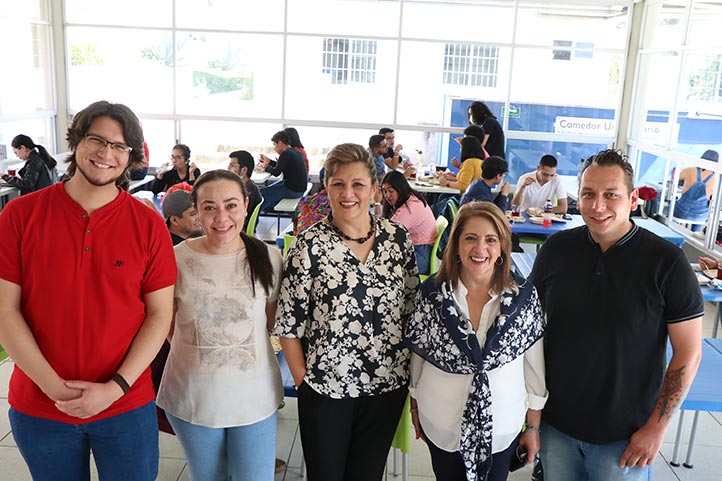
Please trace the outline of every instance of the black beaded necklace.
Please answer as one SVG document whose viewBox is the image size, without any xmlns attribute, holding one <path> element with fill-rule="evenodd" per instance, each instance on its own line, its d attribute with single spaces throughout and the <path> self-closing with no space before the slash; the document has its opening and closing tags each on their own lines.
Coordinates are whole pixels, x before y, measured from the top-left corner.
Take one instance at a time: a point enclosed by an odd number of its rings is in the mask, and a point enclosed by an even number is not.
<svg viewBox="0 0 722 481">
<path fill-rule="evenodd" d="M 353 238 L 344 233 L 333 221 L 332 213 L 329 213 L 328 218 L 329 223 L 334 232 L 344 239 L 350 241 L 356 242 L 360 244 L 363 244 L 373 236 L 375 232 L 375 221 L 373 217 L 370 218 L 370 222 L 371 226 L 369 231 L 365 237 Z"/>
</svg>

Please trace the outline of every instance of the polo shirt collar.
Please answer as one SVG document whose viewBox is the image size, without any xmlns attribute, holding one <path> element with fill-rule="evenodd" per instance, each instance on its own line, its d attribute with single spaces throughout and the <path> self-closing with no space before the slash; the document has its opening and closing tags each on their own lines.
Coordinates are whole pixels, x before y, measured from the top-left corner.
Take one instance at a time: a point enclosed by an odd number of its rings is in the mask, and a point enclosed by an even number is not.
<svg viewBox="0 0 722 481">
<path fill-rule="evenodd" d="M 606 251 L 608 252 L 613 249 L 624 246 L 626 244 L 633 238 L 640 228 L 634 221 L 630 219 L 632 226 L 630 230 L 612 246 Z M 585 224 L 584 228 L 586 233 L 586 237 L 590 244 L 598 248 L 599 244 L 594 240 L 588 227 Z"/>
<path fill-rule="evenodd" d="M 59 182 L 53 185 L 59 198 L 62 203 L 66 207 L 68 212 L 79 215 L 87 214 L 87 211 L 83 207 L 70 197 L 65 188 L 65 181 Z M 127 192 L 123 191 L 120 191 L 119 195 L 109 203 L 94 211 L 92 217 L 97 218 L 112 214 L 118 207 L 124 203 L 128 196 Z"/>
</svg>

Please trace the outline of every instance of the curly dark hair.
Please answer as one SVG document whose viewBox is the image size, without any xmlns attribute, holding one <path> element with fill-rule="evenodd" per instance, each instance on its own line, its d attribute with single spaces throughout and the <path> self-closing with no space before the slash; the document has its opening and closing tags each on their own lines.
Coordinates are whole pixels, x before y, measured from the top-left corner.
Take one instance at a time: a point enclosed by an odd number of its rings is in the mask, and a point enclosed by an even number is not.
<svg viewBox="0 0 722 481">
<path fill-rule="evenodd" d="M 96 118 L 108 117 L 122 125 L 125 143 L 133 149 L 129 155 L 129 162 L 124 172 L 116 179 L 115 184 L 123 190 L 127 190 L 129 185 L 129 172 L 141 169 L 145 160 L 143 144 L 144 140 L 142 128 L 136 115 L 126 105 L 105 101 L 96 101 L 75 115 L 66 135 L 66 139 L 72 152 L 65 161 L 68 165 L 66 172 L 70 178 L 76 173 L 77 163 L 75 151 L 79 144 L 86 136 L 91 125 Z"/>
</svg>

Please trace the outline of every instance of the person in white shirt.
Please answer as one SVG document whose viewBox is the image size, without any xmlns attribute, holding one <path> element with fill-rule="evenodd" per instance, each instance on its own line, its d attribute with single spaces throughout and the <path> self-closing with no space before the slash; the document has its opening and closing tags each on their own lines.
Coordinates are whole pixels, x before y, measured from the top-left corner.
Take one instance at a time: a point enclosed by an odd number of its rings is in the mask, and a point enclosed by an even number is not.
<svg viewBox="0 0 722 481">
<path fill-rule="evenodd" d="M 276 412 L 283 395 L 280 371 L 268 334 L 274 323 L 283 260 L 279 251 L 246 234 L 243 229 L 248 201 L 241 176 L 226 170 L 213 170 L 197 178 L 191 196 L 206 235 L 179 244 L 175 248 L 178 275 L 174 297 L 176 308 L 171 336 L 171 348 L 158 393 L 157 404 L 163 408 L 181 444 L 187 461 L 191 480 L 273 481 L 274 477 L 276 441 Z"/>
<path fill-rule="evenodd" d="M 518 444 L 527 450 L 526 463 L 531 462 L 540 447 L 538 430 L 542 409 L 548 396 L 545 380 L 542 334 L 544 327 L 544 317 L 534 285 L 511 273 L 511 231 L 503 212 L 490 202 L 473 202 L 460 207 L 451 232 L 440 271 L 422 284 L 415 303 L 415 312 L 405 328 L 404 336 L 412 352 L 410 393 L 412 420 L 417 436 L 427 442 L 437 480 L 483 479 L 489 481 L 505 481 L 508 477 L 510 462 Z"/>
<path fill-rule="evenodd" d="M 520 206 L 520 210 L 523 211 L 530 207 L 536 207 L 543 208 L 548 199 L 555 203 L 553 210 L 556 213 L 567 213 L 567 196 L 566 191 L 562 183 L 557 174 L 557 159 L 551 155 L 543 155 L 540 160 L 536 171 L 525 174 L 520 177 L 517 184 L 516 191 L 512 200 L 512 206 Z"/>
</svg>

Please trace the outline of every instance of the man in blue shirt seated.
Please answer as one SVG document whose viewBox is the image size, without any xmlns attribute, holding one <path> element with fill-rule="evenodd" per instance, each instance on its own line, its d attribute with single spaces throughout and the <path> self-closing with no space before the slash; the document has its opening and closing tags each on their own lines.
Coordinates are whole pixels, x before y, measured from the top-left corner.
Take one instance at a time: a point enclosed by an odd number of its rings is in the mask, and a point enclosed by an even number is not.
<svg viewBox="0 0 722 481">
<path fill-rule="evenodd" d="M 492 187 L 501 183 L 504 177 L 508 172 L 508 162 L 499 156 L 493 156 L 486 159 L 482 166 L 482 177 L 474 181 L 467 189 L 461 198 L 460 205 L 475 201 L 487 201 L 492 202 L 499 207 L 502 211 L 506 210 L 508 203 L 508 198 L 511 187 L 508 182 L 504 182 L 498 195 L 494 197 L 491 190 Z"/>
</svg>

